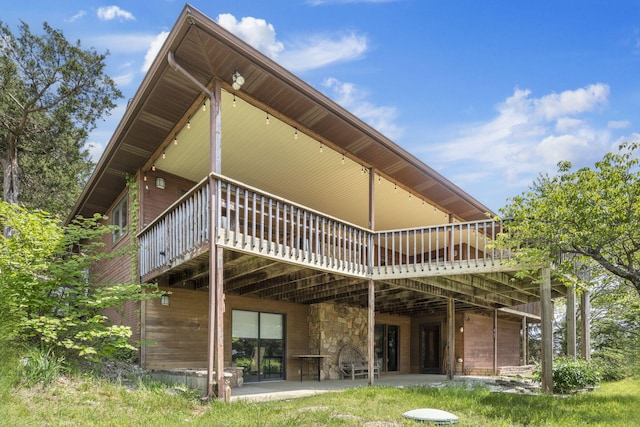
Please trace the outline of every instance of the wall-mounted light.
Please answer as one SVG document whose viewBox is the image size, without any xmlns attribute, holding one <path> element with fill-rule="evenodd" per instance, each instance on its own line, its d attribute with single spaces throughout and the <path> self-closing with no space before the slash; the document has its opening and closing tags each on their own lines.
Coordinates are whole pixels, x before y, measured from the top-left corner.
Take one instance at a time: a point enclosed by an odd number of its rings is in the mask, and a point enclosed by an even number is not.
<svg viewBox="0 0 640 427">
<path fill-rule="evenodd" d="M 240 71 L 235 70 L 232 75 L 232 86 L 234 90 L 239 90 L 245 82 L 245 80 L 243 76 L 238 72 Z"/>
<path fill-rule="evenodd" d="M 161 305 L 166 306 L 168 306 L 170 303 L 169 295 L 167 294 L 163 294 L 160 299 Z"/>
<path fill-rule="evenodd" d="M 461 334 L 462 333 L 464 332 L 464 328 L 462 325 L 459 330 L 460 330 Z"/>
<path fill-rule="evenodd" d="M 164 178 L 160 177 L 156 177 L 155 184 L 158 189 L 165 189 L 165 187 L 166 183 Z"/>
</svg>

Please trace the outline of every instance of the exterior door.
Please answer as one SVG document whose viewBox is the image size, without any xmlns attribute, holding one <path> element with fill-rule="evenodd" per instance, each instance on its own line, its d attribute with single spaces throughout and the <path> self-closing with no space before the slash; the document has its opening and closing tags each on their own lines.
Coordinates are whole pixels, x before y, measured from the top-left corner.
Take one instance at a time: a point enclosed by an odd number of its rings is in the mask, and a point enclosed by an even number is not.
<svg viewBox="0 0 640 427">
<path fill-rule="evenodd" d="M 374 336 L 375 350 L 376 357 L 381 365 L 380 367 L 383 372 L 396 371 L 399 369 L 398 362 L 399 357 L 398 353 L 399 345 L 399 325 L 394 325 L 376 324 Z"/>
<path fill-rule="evenodd" d="M 232 362 L 234 366 L 243 367 L 244 382 L 249 382 L 269 380 L 279 380 L 284 379 L 284 353 L 285 349 L 284 332 L 284 316 L 280 314 L 258 312 L 239 310 L 232 310 Z"/>
<path fill-rule="evenodd" d="M 424 324 L 420 325 L 420 373 L 441 373 L 441 325 L 438 323 L 434 324 Z"/>
</svg>

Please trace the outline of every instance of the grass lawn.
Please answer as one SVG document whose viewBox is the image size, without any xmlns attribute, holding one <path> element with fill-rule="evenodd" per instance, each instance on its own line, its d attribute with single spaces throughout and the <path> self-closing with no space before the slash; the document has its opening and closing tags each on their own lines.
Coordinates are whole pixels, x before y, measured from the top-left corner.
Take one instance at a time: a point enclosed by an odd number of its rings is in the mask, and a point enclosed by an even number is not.
<svg viewBox="0 0 640 427">
<path fill-rule="evenodd" d="M 15 426 L 306 426 L 372 426 L 428 425 L 403 418 L 401 413 L 413 409 L 430 407 L 448 411 L 460 417 L 458 426 L 640 426 L 640 379 L 603 384 L 597 391 L 566 397 L 533 396 L 493 393 L 479 385 L 470 390 L 461 385 L 433 388 L 420 387 L 412 388 L 366 387 L 296 399 L 255 403 L 239 401 L 230 403 L 213 402 L 202 405 L 195 394 L 174 395 L 166 393 L 163 387 L 151 384 L 134 390 L 106 382 L 80 378 L 64 378 L 44 390 L 40 387 L 15 389 L 3 388 L 0 394 L 0 425 Z"/>
</svg>

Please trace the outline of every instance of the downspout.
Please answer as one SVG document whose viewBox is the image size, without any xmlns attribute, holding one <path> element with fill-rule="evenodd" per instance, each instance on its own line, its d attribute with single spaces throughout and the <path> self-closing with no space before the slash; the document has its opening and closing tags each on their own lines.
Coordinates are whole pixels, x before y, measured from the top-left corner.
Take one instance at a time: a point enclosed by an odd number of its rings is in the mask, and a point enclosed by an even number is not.
<svg viewBox="0 0 640 427">
<path fill-rule="evenodd" d="M 200 89 L 209 97 L 211 101 L 215 101 L 215 94 L 211 91 L 180 65 L 175 61 L 174 53 L 169 51 L 167 58 L 169 65 L 175 70 L 180 72 L 186 77 Z"/>
<path fill-rule="evenodd" d="M 217 333 L 219 317 L 218 313 L 222 310 L 217 281 L 218 275 L 218 251 L 214 239 L 217 233 L 217 225 L 214 219 L 216 192 L 215 182 L 210 178 L 210 195 L 211 201 L 210 206 L 211 210 L 210 214 L 211 230 L 209 242 L 210 272 L 209 271 L 208 332 L 207 375 L 207 395 L 205 399 L 209 400 L 215 397 L 213 388 L 214 378 L 214 365 L 221 366 L 219 359 L 225 357 L 218 352 L 218 361 L 216 365 L 216 348 L 219 348 L 216 338 L 220 338 Z M 215 94 L 179 64 L 177 63 L 173 52 L 169 52 L 167 58 L 169 65 L 189 79 L 192 83 L 210 98 L 211 126 L 215 122 L 216 100 Z M 211 132 L 210 138 L 211 156 L 211 169 L 218 174 L 219 154 L 215 149 L 216 139 L 216 132 Z M 225 388 L 223 382 L 223 373 L 218 368 L 216 372 L 218 388 L 218 399 L 225 399 Z"/>
</svg>

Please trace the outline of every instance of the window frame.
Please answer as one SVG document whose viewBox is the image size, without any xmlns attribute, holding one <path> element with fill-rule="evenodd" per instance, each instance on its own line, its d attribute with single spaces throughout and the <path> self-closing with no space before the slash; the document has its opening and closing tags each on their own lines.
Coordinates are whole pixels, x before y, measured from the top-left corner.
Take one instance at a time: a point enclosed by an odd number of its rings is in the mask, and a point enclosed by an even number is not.
<svg viewBox="0 0 640 427">
<path fill-rule="evenodd" d="M 114 244 L 118 242 L 122 237 L 128 233 L 128 194 L 125 194 L 114 206 L 111 213 L 111 225 L 115 226 L 112 232 L 112 243 Z"/>
</svg>

